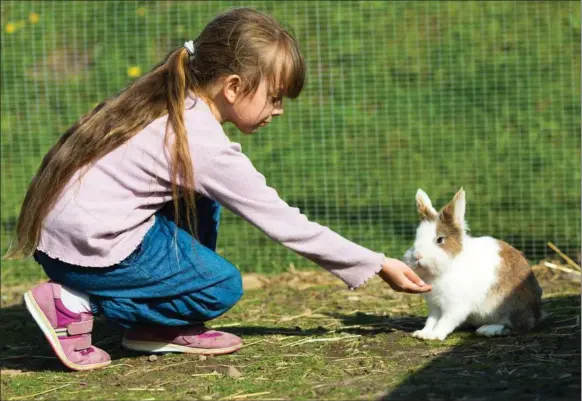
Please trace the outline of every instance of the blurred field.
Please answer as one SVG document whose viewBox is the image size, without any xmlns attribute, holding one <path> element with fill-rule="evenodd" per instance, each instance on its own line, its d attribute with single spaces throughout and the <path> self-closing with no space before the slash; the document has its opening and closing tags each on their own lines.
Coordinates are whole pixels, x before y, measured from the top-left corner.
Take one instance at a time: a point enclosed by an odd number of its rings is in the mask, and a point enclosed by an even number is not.
<svg viewBox="0 0 582 401">
<path fill-rule="evenodd" d="M 228 131 L 287 202 L 300 208 L 307 216 L 372 249 L 399 257 L 411 242 L 417 221 L 413 197 L 418 186 L 426 190 L 439 207 L 449 200 L 460 185 L 468 191 L 467 219 L 475 235 L 495 235 L 522 249 L 532 261 L 548 255 L 547 240 L 576 258 L 580 243 L 580 4 L 575 2 L 349 2 L 244 2 L 274 15 L 295 32 L 308 62 L 308 85 L 298 100 L 287 102 L 284 117 L 254 137 L 243 137 L 227 126 Z M 1 251 L 6 250 L 28 182 L 46 151 L 77 118 L 159 61 L 169 50 L 194 37 L 217 12 L 243 2 L 127 1 L 94 2 L 3 1 L 1 5 L 1 140 Z M 314 266 L 275 243 L 241 219 L 226 212 L 219 237 L 219 251 L 244 271 L 271 272 L 284 271 L 291 262 L 300 268 Z M 2 279 L 12 283 L 41 278 L 39 268 L 30 262 L 2 262 Z"/>
</svg>

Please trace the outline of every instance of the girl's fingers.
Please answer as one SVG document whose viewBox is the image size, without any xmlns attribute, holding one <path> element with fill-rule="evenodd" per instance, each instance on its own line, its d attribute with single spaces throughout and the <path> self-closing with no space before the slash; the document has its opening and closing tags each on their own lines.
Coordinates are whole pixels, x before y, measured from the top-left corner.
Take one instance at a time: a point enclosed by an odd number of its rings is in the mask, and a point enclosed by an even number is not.
<svg viewBox="0 0 582 401">
<path fill-rule="evenodd" d="M 416 278 L 419 283 L 414 282 L 412 277 L 405 273 L 405 278 L 408 279 L 404 286 L 403 287 L 406 292 L 413 293 L 422 293 L 430 291 L 432 287 L 431 286 L 426 284 L 417 276 L 412 271 L 412 273 Z M 418 284 L 421 283 L 423 284 Z"/>
<path fill-rule="evenodd" d="M 408 279 L 418 286 L 422 287 L 426 285 L 422 279 L 413 271 L 412 270 L 408 270 L 404 272 L 404 273 Z"/>
</svg>

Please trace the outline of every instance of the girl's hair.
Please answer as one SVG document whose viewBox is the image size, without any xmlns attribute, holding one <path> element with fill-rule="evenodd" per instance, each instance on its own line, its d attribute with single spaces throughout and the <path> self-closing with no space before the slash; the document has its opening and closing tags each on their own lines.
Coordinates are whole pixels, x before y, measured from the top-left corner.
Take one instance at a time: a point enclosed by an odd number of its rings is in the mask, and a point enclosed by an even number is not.
<svg viewBox="0 0 582 401">
<path fill-rule="evenodd" d="M 203 97 L 218 77 L 237 73 L 241 78 L 243 96 L 255 94 L 263 78 L 268 80 L 270 91 L 291 98 L 297 97 L 301 91 L 305 81 L 305 66 L 296 39 L 271 16 L 248 8 L 234 8 L 214 18 L 194 41 L 195 51 L 191 57 L 184 46 L 171 51 L 163 62 L 129 85 L 115 96 L 104 101 L 80 119 L 57 141 L 44 158 L 27 191 L 17 223 L 16 241 L 4 258 L 17 259 L 32 255 L 38 245 L 44 220 L 66 185 L 80 168 L 87 167 L 126 142 L 151 122 L 167 114 L 165 146 L 169 146 L 169 131 L 173 132 L 173 145 L 169 152 L 171 159 L 171 183 L 176 223 L 180 223 L 179 198 L 183 194 L 185 206 L 191 213 L 185 213 L 188 227 L 194 234 L 192 218 L 195 212 L 193 168 L 184 121 L 185 99 L 189 92 Z M 177 183 L 179 178 L 186 190 L 181 191 Z"/>
</svg>

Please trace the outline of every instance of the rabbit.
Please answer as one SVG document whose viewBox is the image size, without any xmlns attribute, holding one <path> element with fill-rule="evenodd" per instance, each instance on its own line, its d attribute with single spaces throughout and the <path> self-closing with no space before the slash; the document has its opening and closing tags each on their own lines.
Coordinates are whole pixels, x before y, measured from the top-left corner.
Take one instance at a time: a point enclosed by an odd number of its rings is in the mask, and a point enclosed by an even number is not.
<svg viewBox="0 0 582 401">
<path fill-rule="evenodd" d="M 432 284 L 432 291 L 423 295 L 427 304 L 429 313 L 424 328 L 413 333 L 414 337 L 426 340 L 443 340 L 460 325 L 465 324 L 478 327 L 476 333 L 486 337 L 531 331 L 541 320 L 541 301 L 542 291 L 527 261 L 521 252 L 505 242 L 491 237 L 472 237 L 467 233 L 468 227 L 465 221 L 465 192 L 462 187 L 449 203 L 438 212 L 433 207 L 428 195 L 420 188 L 416 194 L 416 202 L 421 221 L 417 229 L 413 248 L 406 251 L 403 260 L 426 282 Z"/>
</svg>

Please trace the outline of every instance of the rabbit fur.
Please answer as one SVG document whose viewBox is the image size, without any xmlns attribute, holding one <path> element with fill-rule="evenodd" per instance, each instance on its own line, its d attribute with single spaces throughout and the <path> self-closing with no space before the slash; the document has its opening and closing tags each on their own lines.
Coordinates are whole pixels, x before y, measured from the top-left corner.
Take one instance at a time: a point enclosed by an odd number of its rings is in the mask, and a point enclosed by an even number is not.
<svg viewBox="0 0 582 401">
<path fill-rule="evenodd" d="M 478 327 L 475 333 L 486 336 L 504 335 L 513 332 L 526 332 L 534 328 L 539 322 L 542 291 L 527 261 L 522 253 L 503 241 L 487 236 L 473 238 L 467 233 L 468 229 L 465 219 L 465 191 L 461 188 L 450 202 L 438 212 L 434 208 L 428 195 L 420 188 L 416 193 L 416 204 L 421 220 L 417 230 L 413 248 L 406 251 L 403 260 L 426 282 L 432 284 L 432 291 L 423 295 L 427 303 L 429 313 L 424 328 L 413 333 L 414 337 L 427 340 L 443 340 L 460 325 L 465 324 Z"/>
</svg>

